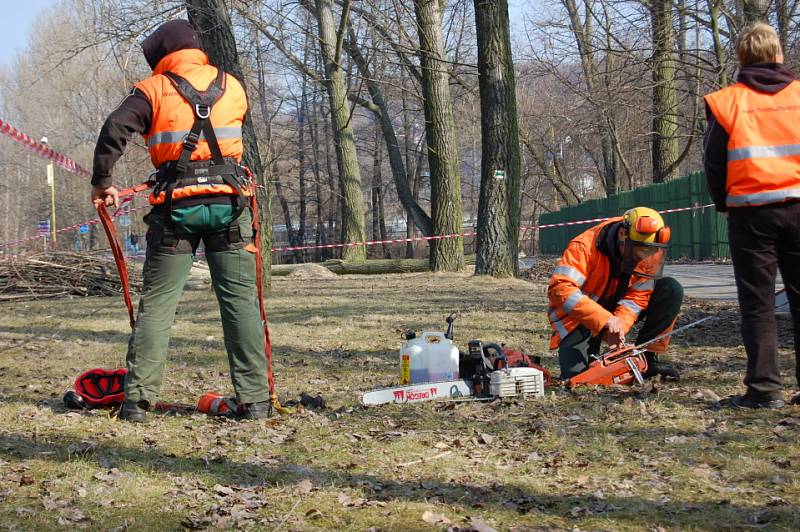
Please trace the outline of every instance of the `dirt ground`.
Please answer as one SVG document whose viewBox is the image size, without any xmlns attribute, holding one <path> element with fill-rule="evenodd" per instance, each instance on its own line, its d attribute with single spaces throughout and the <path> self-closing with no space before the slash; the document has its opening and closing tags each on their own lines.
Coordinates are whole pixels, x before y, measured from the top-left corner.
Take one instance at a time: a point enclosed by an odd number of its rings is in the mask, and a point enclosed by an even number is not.
<svg viewBox="0 0 800 532">
<path fill-rule="evenodd" d="M 324 398 L 326 409 L 294 409 L 294 414 L 256 422 L 237 422 L 198 414 L 156 415 L 143 427 L 113 420 L 106 411 L 72 412 L 64 410 L 60 398 L 83 369 L 122 365 L 129 330 L 122 298 L 95 298 L 4 304 L 0 314 L 0 528 L 40 530 L 75 528 L 126 530 L 230 528 L 260 530 L 663 530 L 800 529 L 800 406 L 774 411 L 741 412 L 715 408 L 716 400 L 741 391 L 745 362 L 735 306 L 688 301 L 679 324 L 713 313 L 720 316 L 674 339 L 669 359 L 683 372 L 680 382 L 647 384 L 644 388 L 549 390 L 544 399 L 487 403 L 445 402 L 369 407 L 359 406 L 359 392 L 399 381 L 398 349 L 402 330 L 444 330 L 446 315 L 457 311 L 455 341 L 464 350 L 469 339 L 499 342 L 543 357 L 544 364 L 558 374 L 555 356 L 548 351 L 545 287 L 539 279 L 494 280 L 463 274 L 421 274 L 385 276 L 275 277 L 269 307 L 278 391 L 283 401 L 298 401 L 303 393 Z M 186 292 L 174 328 L 161 400 L 193 405 L 205 391 L 232 393 L 214 294 L 208 288 Z M 780 319 L 781 358 L 788 398 L 796 392 L 790 323 Z"/>
</svg>

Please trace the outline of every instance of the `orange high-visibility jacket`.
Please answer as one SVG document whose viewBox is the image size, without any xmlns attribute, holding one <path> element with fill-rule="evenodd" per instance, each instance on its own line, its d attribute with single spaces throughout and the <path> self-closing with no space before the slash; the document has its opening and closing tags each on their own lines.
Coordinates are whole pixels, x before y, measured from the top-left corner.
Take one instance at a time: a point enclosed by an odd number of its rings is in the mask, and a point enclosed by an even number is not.
<svg viewBox="0 0 800 532">
<path fill-rule="evenodd" d="M 706 96 L 705 100 L 716 120 L 729 135 L 727 154 L 726 204 L 731 207 L 777 203 L 800 197 L 800 82 L 794 81 L 775 94 L 760 92 L 741 82 Z"/>
<path fill-rule="evenodd" d="M 157 168 L 165 163 L 178 160 L 183 148 L 183 140 L 192 128 L 195 118 L 192 107 L 177 91 L 172 83 L 163 73 L 169 71 L 182 76 L 198 90 L 203 92 L 217 77 L 217 68 L 209 65 L 207 55 L 199 49 L 183 49 L 167 55 L 157 64 L 152 76 L 134 85 L 148 98 L 152 107 L 152 119 L 149 132 L 144 135 L 153 165 Z M 210 117 L 223 157 L 230 158 L 240 161 L 243 152 L 242 135 L 242 124 L 247 108 L 246 95 L 240 83 L 233 76 L 225 74 L 225 92 L 213 106 Z M 173 201 L 193 195 L 224 194 L 237 194 L 236 190 L 226 184 L 200 184 L 177 188 L 173 193 Z M 207 142 L 202 137 L 191 157 L 191 161 L 208 160 L 212 158 Z M 164 191 L 156 196 L 151 193 L 150 204 L 159 204 L 164 202 Z"/>
<path fill-rule="evenodd" d="M 549 281 L 548 290 L 549 307 L 548 315 L 553 331 L 549 349 L 556 349 L 561 341 L 565 337 L 580 325 L 587 327 L 595 337 L 600 333 L 612 315 L 620 318 L 625 334 L 629 331 L 642 311 L 646 309 L 655 285 L 654 280 L 631 275 L 626 292 L 617 303 L 613 313 L 605 309 L 598 301 L 613 297 L 617 291 L 618 279 L 609 279 L 611 272 L 609 258 L 598 249 L 598 240 L 604 227 L 623 220 L 621 216 L 606 221 L 584 232 L 572 240 L 563 254 Z"/>
</svg>

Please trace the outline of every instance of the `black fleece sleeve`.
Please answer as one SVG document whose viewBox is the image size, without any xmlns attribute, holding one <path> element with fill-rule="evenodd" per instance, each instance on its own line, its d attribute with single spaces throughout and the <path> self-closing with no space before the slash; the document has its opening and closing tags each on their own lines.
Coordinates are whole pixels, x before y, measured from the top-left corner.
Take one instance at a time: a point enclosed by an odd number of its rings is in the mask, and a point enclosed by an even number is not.
<svg viewBox="0 0 800 532">
<path fill-rule="evenodd" d="M 93 166 L 92 185 L 105 188 L 112 186 L 112 173 L 114 165 L 123 153 L 129 140 L 134 133 L 144 134 L 149 130 L 152 116 L 152 107 L 146 96 L 135 88 L 107 118 L 102 128 L 95 148 Z"/>
<path fill-rule="evenodd" d="M 728 210 L 726 203 L 727 155 L 727 148 L 729 136 L 725 130 L 716 120 L 712 113 L 707 108 L 708 123 L 704 140 L 704 167 L 708 191 L 718 212 L 724 212 Z"/>
</svg>

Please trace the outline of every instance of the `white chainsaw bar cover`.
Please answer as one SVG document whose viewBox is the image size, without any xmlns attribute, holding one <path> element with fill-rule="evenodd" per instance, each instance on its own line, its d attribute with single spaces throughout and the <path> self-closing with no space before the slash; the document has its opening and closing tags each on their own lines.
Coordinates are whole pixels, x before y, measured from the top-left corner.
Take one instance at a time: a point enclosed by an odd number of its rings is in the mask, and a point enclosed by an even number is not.
<svg viewBox="0 0 800 532">
<path fill-rule="evenodd" d="M 363 405 L 380 405 L 390 403 L 402 404 L 469 396 L 473 394 L 472 383 L 463 380 L 458 380 L 418 384 L 378 389 L 363 393 L 361 399 Z"/>
</svg>

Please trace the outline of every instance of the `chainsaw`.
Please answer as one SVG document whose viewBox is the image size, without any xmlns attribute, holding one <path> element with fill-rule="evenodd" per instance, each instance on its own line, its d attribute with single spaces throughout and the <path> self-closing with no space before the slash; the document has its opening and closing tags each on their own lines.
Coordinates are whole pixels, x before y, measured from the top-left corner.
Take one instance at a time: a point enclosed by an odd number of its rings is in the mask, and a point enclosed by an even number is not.
<svg viewBox="0 0 800 532">
<path fill-rule="evenodd" d="M 504 396 L 505 392 L 496 394 L 492 393 L 492 374 L 502 370 L 509 374 L 506 381 L 510 378 L 511 370 L 515 368 L 530 368 L 541 381 L 541 386 L 536 386 L 537 390 L 552 382 L 549 372 L 528 356 L 518 351 L 506 349 L 495 343 L 484 344 L 479 340 L 469 340 L 467 352 L 459 352 L 459 373 L 463 378 L 454 380 L 413 384 L 372 390 L 362 394 L 361 401 L 363 405 L 378 405 L 390 403 L 404 404 L 434 400 L 457 399 L 468 397 L 478 400 L 494 398 L 496 396 Z M 450 314 L 447 318 L 448 328 L 444 336 L 452 341 L 454 315 Z M 514 383 L 513 389 L 531 389 L 522 383 Z M 524 377 L 513 377 L 518 380 L 530 379 L 529 374 Z M 495 385 L 495 391 L 500 389 Z"/>
<path fill-rule="evenodd" d="M 602 386 L 619 385 L 630 385 L 635 382 L 640 385 L 644 383 L 643 375 L 647 372 L 648 364 L 645 354 L 647 346 L 660 340 L 714 318 L 714 316 L 707 316 L 645 342 L 635 345 L 627 345 L 609 350 L 599 355 L 591 355 L 594 359 L 584 371 L 566 381 L 568 387 L 583 385 L 598 385 Z"/>
</svg>

